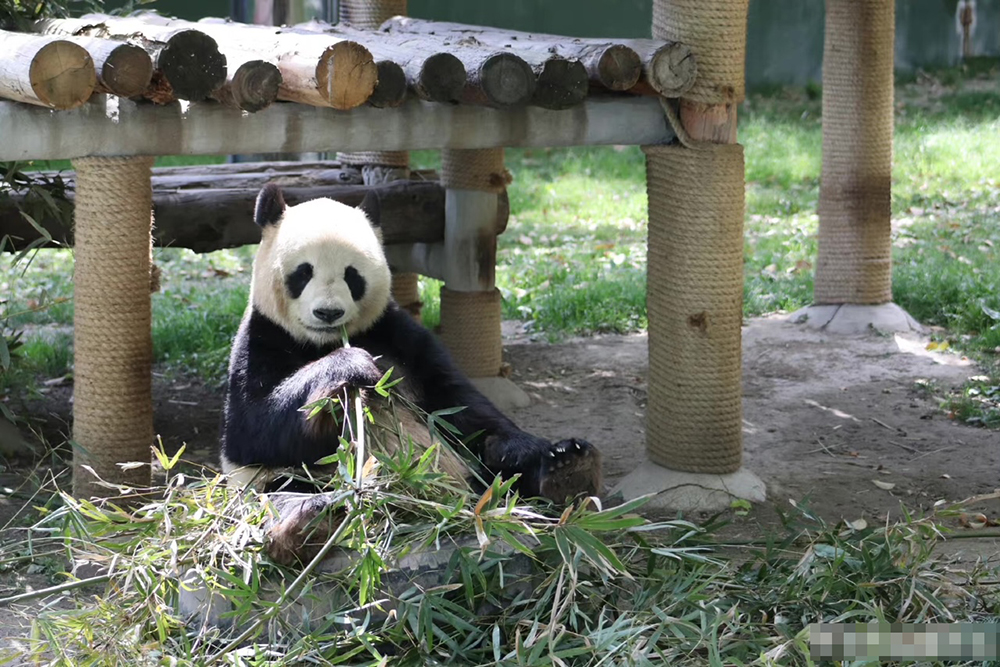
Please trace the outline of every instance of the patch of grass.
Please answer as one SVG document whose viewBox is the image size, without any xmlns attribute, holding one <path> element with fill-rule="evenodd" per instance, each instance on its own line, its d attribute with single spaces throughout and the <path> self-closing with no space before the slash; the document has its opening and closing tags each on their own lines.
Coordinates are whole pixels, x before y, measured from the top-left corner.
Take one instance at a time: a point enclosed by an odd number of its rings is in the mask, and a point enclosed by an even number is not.
<svg viewBox="0 0 1000 667">
<path fill-rule="evenodd" d="M 959 394 L 951 396 L 945 401 L 943 406 L 948 412 L 951 417 L 972 425 L 982 426 L 988 428 L 1000 428 L 1000 376 L 992 376 L 984 375 L 970 378 Z"/>
</svg>

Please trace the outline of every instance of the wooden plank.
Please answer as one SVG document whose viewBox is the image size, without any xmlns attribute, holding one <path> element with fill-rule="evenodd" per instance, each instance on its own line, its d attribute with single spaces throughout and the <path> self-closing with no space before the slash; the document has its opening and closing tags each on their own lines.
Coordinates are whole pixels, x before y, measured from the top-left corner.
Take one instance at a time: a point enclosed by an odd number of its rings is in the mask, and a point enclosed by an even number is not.
<svg viewBox="0 0 1000 667">
<path fill-rule="evenodd" d="M 562 112 L 530 106 L 503 110 L 486 107 L 440 105 L 410 98 L 398 109 L 377 109 L 365 106 L 346 112 L 302 105 L 276 104 L 251 115 L 213 103 L 158 105 L 140 104 L 96 94 L 89 103 L 75 109 L 56 113 L 28 105 L 0 101 L 0 127 L 4 127 L 4 139 L 0 143 L 0 161 L 126 155 L 213 155 L 323 151 L 406 150 L 453 148 L 544 147 L 590 145 L 641 145 L 667 143 L 674 138 L 658 99 L 650 97 L 590 97 L 581 105 Z"/>
</svg>

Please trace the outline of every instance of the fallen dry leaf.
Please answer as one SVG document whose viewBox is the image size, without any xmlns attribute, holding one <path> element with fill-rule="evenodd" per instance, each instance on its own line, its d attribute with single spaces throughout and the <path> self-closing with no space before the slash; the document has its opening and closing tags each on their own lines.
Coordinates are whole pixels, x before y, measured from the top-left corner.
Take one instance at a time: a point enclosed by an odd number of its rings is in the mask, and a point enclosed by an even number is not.
<svg viewBox="0 0 1000 667">
<path fill-rule="evenodd" d="M 871 480 L 875 485 L 881 489 L 886 490 L 891 490 L 895 487 L 895 483 L 886 482 L 879 480 Z"/>
</svg>

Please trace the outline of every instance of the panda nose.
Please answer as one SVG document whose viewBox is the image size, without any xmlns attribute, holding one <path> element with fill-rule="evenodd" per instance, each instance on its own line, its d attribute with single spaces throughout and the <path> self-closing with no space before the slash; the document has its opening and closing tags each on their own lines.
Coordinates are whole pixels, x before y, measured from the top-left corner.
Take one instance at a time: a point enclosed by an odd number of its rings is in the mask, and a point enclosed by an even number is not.
<svg viewBox="0 0 1000 667">
<path fill-rule="evenodd" d="M 332 309 L 318 308 L 313 310 L 313 315 L 319 320 L 327 324 L 331 324 L 341 318 L 344 314 L 344 310 L 340 309 Z"/>
</svg>

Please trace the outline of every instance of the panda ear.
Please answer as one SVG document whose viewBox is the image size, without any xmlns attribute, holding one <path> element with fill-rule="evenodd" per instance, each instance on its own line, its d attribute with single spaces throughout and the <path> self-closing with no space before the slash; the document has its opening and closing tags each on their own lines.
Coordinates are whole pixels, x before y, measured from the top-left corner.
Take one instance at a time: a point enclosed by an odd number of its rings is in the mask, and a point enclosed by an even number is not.
<svg viewBox="0 0 1000 667">
<path fill-rule="evenodd" d="M 363 200 L 357 208 L 364 212 L 370 223 L 374 228 L 379 228 L 381 224 L 380 215 L 380 203 L 378 197 L 374 191 L 368 191 Z"/>
<path fill-rule="evenodd" d="M 267 183 L 261 190 L 256 200 L 254 219 L 255 223 L 262 228 L 271 225 L 276 224 L 281 218 L 286 208 L 286 204 L 280 187 L 275 183 Z"/>
</svg>

